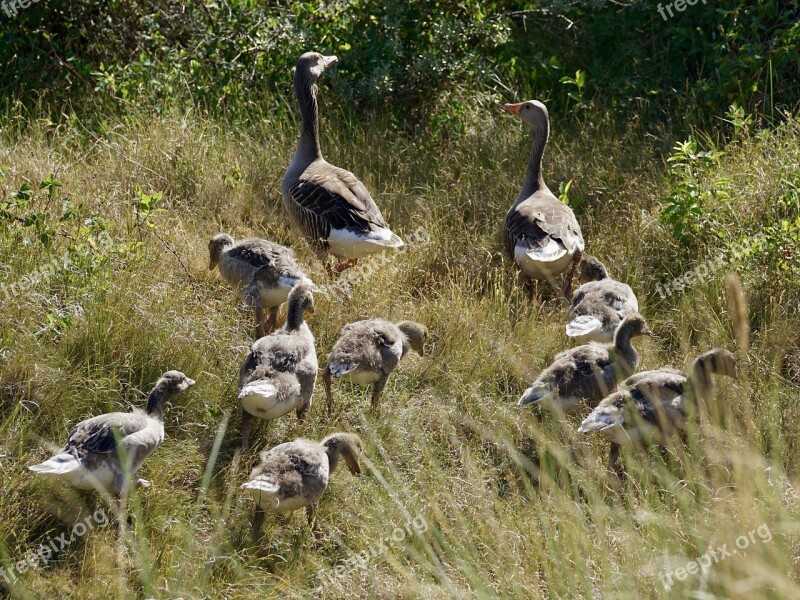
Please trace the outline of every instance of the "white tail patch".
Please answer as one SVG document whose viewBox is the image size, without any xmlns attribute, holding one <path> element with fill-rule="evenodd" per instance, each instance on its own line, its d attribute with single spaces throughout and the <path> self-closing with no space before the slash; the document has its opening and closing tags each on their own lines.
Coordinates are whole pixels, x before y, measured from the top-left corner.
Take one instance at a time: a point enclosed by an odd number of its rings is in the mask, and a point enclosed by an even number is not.
<svg viewBox="0 0 800 600">
<path fill-rule="evenodd" d="M 279 485 L 265 476 L 261 475 L 245 483 L 241 487 L 245 489 L 254 490 L 269 494 L 273 494 L 277 493 L 279 489 Z"/>
<path fill-rule="evenodd" d="M 611 411 L 596 411 L 590 414 L 582 423 L 578 430 L 578 433 L 590 433 L 603 431 L 617 426 L 621 426 L 624 422 L 622 415 L 618 410 Z"/>
<path fill-rule="evenodd" d="M 587 315 L 581 315 L 569 322 L 566 326 L 566 332 L 569 337 L 576 337 L 581 338 L 594 336 L 602 330 L 602 322 L 597 318 Z"/>
<path fill-rule="evenodd" d="M 28 467 L 32 472 L 58 475 L 72 472 L 84 468 L 82 462 L 71 454 L 67 453 L 60 453 L 39 464 L 33 465 Z"/>
</svg>

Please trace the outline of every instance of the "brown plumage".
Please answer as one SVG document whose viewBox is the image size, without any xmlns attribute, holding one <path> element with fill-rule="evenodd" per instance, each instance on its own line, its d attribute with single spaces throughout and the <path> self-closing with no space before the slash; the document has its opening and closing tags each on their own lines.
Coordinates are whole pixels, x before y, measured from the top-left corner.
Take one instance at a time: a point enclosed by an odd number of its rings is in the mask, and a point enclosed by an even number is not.
<svg viewBox="0 0 800 600">
<path fill-rule="evenodd" d="M 310 526 L 313 522 L 314 509 L 328 484 L 329 477 L 337 468 L 340 458 L 344 460 L 351 473 L 355 475 L 361 472 L 359 460 L 364 448 L 360 439 L 356 434 L 335 433 L 318 442 L 306 439 L 299 439 L 279 445 L 260 455 L 260 464 L 253 469 L 248 482 L 242 485 L 242 489 L 247 490 L 256 501 L 256 511 L 253 523 L 253 538 L 259 538 L 262 523 L 266 512 L 281 513 L 306 508 Z"/>
<path fill-rule="evenodd" d="M 328 404 L 328 413 L 331 414 L 333 402 L 331 387 L 332 378 L 342 378 L 358 385 L 372 385 L 372 409 L 377 408 L 378 401 L 391 373 L 411 348 L 424 357 L 424 346 L 427 336 L 427 329 L 424 325 L 411 321 L 402 321 L 396 324 L 382 319 L 368 319 L 346 325 L 342 330 L 341 335 L 328 356 L 328 363 L 323 373 L 323 381 L 325 385 Z"/>
</svg>

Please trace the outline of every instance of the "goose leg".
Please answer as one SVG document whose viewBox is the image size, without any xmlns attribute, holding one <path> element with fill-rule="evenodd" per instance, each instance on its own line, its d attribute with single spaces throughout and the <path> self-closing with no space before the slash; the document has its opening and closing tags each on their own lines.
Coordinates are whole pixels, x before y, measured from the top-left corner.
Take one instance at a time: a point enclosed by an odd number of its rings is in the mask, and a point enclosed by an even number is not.
<svg viewBox="0 0 800 600">
<path fill-rule="evenodd" d="M 385 387 L 388 381 L 388 374 L 384 374 L 373 386 L 372 395 L 371 406 L 372 410 L 377 410 L 378 406 L 378 402 L 381 394 Z"/>
<path fill-rule="evenodd" d="M 259 339 L 265 335 L 266 335 L 265 329 L 265 325 L 264 310 L 259 307 L 255 307 L 255 315 L 257 335 Z"/>
<path fill-rule="evenodd" d="M 624 469 L 619 464 L 620 445 L 614 442 L 612 442 L 610 446 L 609 455 L 609 463 L 608 467 L 611 473 L 615 475 L 618 484 L 623 484 L 626 478 Z"/>
<path fill-rule="evenodd" d="M 272 332 L 276 329 L 279 307 L 272 307 L 269 311 L 269 316 L 263 328 L 264 332 L 261 336 L 266 335 Z"/>
<path fill-rule="evenodd" d="M 249 442 L 250 436 L 252 429 L 252 415 L 243 409 L 242 412 L 242 450 L 246 452 L 249 448 Z"/>
<path fill-rule="evenodd" d="M 251 533 L 254 544 L 258 542 L 261 536 L 261 531 L 263 523 L 265 516 L 265 512 L 261 507 L 256 507 L 256 508 L 252 524 Z"/>
<path fill-rule="evenodd" d="M 562 295 L 569 304 L 572 300 L 572 284 L 575 272 L 582 256 L 581 251 L 576 251 L 573 257 L 572 264 L 566 280 L 561 290 Z"/>
<path fill-rule="evenodd" d="M 327 407 L 328 417 L 330 417 L 332 413 L 333 405 L 332 384 L 332 375 L 329 368 L 327 366 L 323 373 L 322 377 L 325 389 L 327 401 Z"/>
</svg>

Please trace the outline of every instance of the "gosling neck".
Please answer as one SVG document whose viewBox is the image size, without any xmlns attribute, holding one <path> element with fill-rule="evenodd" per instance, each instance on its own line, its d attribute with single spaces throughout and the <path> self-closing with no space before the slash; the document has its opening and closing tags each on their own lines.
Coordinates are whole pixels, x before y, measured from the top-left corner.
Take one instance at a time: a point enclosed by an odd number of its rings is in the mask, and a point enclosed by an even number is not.
<svg viewBox="0 0 800 600">
<path fill-rule="evenodd" d="M 295 331 L 301 328 L 304 323 L 304 315 L 305 309 L 300 301 L 289 302 L 285 327 L 286 331 Z"/>
<path fill-rule="evenodd" d="M 171 395 L 166 390 L 166 386 L 161 384 L 157 384 L 149 395 L 146 410 L 146 414 L 163 422 L 163 406 L 165 402 Z"/>
</svg>

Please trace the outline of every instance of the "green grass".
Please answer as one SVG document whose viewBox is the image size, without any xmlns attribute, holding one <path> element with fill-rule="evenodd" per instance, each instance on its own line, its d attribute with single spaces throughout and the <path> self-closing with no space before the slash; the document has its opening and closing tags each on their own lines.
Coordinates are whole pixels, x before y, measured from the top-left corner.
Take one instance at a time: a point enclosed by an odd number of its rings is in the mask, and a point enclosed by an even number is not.
<svg viewBox="0 0 800 600">
<path fill-rule="evenodd" d="M 315 544 L 301 514 L 268 520 L 260 547 L 248 541 L 252 502 L 238 493 L 258 455 L 238 455 L 237 371 L 253 333 L 252 316 L 207 266 L 207 240 L 218 231 L 265 237 L 292 246 L 316 283 L 327 282 L 322 266 L 288 226 L 278 185 L 296 143 L 294 123 L 273 122 L 247 132 L 196 119 L 131 118 L 96 136 L 69 117 L 60 125 L 29 121 L 0 137 L 3 203 L 26 181 L 34 188 L 52 172 L 63 185 L 50 202 L 39 192 L 30 208 L 57 230 L 46 248 L 20 222 L 0 222 L 0 285 L 14 285 L 54 258 L 75 257 L 74 244 L 97 240 L 87 256 L 32 282 L 3 302 L 0 329 L 0 552 L 6 569 L 50 536 L 57 536 L 103 503 L 37 477 L 25 470 L 62 442 L 71 424 L 99 412 L 137 407 L 160 374 L 175 367 L 198 382 L 165 408 L 167 440 L 140 472 L 154 486 L 134 494 L 132 530 L 118 536 L 110 525 L 80 539 L 43 567 L 25 574 L 9 592 L 19 598 L 507 597 L 532 598 L 799 598 L 798 455 L 800 428 L 800 287 L 755 258 L 737 263 L 749 302 L 749 348 L 737 346 L 722 268 L 706 281 L 661 300 L 655 287 L 715 256 L 723 235 L 744 235 L 773 221 L 769 202 L 800 178 L 798 122 L 734 140 L 707 179 L 731 178 L 738 193 L 703 210 L 713 228 L 686 250 L 658 218 L 659 202 L 675 185 L 657 149 L 673 145 L 629 130 L 622 136 L 609 124 L 555 130 L 545 158 L 546 179 L 553 190 L 568 179 L 589 249 L 638 292 L 642 309 L 657 337 L 639 342 L 644 368 L 687 365 L 698 352 L 720 344 L 739 353 L 744 377 L 720 384 L 712 413 L 667 466 L 656 452 L 628 453 L 629 488 L 624 495 L 610 489 L 602 440 L 577 438 L 578 417 L 559 420 L 514 406 L 520 391 L 568 342 L 564 334 L 565 310 L 543 286 L 529 299 L 513 266 L 500 255 L 500 223 L 520 184 L 529 149 L 528 133 L 498 113 L 475 115 L 469 134 L 436 143 L 386 135 L 379 123 L 335 125 L 335 115 L 323 115 L 326 157 L 361 176 L 395 230 L 406 236 L 422 227 L 431 242 L 410 246 L 385 265 L 363 267 L 349 298 L 317 297 L 317 312 L 308 318 L 322 363 L 344 323 L 371 316 L 424 321 L 430 329 L 430 357 L 408 356 L 389 382 L 379 414 L 370 413 L 367 393 L 337 385 L 335 417 L 327 419 L 321 384 L 305 427 L 290 415 L 254 431 L 256 449 L 301 436 L 319 439 L 336 430 L 358 431 L 367 447 L 365 475 L 357 479 L 343 470 L 334 475 L 317 514 L 324 538 Z M 702 577 L 691 575 L 666 593 L 658 575 L 763 525 L 769 527 L 771 542 L 751 543 L 745 555 L 726 558 Z M 163 192 L 162 211 L 138 225 L 133 208 L 136 183 L 147 193 Z M 66 197 L 78 217 L 57 223 Z M 427 530 L 397 533 L 416 518 Z M 351 566 L 353 557 L 367 551 L 367 564 Z M 398 543 L 380 546 L 394 532 Z"/>
</svg>

